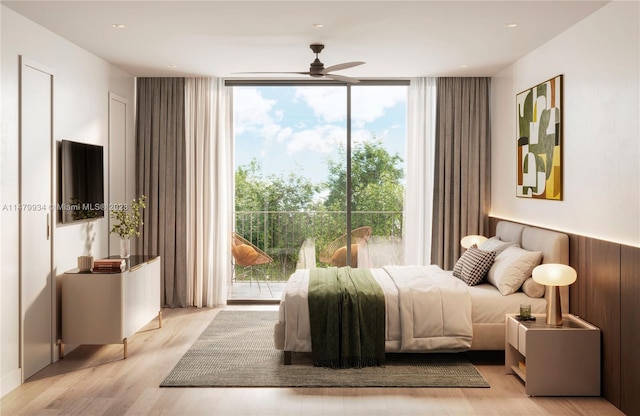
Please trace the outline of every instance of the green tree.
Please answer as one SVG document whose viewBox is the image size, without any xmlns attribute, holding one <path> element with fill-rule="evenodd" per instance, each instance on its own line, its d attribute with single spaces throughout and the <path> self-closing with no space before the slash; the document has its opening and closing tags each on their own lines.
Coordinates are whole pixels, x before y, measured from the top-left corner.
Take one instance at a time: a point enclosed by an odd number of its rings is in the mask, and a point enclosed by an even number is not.
<svg viewBox="0 0 640 416">
<path fill-rule="evenodd" d="M 373 140 L 354 146 L 352 153 L 351 173 L 352 191 L 352 211 L 402 211 L 403 205 L 404 188 L 402 181 L 404 174 L 401 165 L 403 161 L 399 154 L 392 155 L 383 147 L 381 141 Z M 329 193 L 324 205 L 330 210 L 344 210 L 346 198 L 346 151 L 343 146 L 339 151 L 337 158 L 328 160 L 329 174 L 327 185 Z"/>
<path fill-rule="evenodd" d="M 313 184 L 309 179 L 294 171 L 281 175 L 272 174 L 265 178 L 262 172 L 262 166 L 255 158 L 248 165 L 238 166 L 235 175 L 235 188 L 236 194 L 235 203 L 236 211 L 296 211 L 308 209 L 313 203 L 314 197 L 320 188 Z"/>
<path fill-rule="evenodd" d="M 383 147 L 381 142 L 374 137 L 372 141 L 364 142 L 354 146 L 352 153 L 351 173 L 352 193 L 351 208 L 352 216 L 351 229 L 366 226 L 372 226 L 374 234 L 383 236 L 402 235 L 402 218 L 397 214 L 403 212 L 404 186 L 402 182 L 404 175 L 402 166 L 403 160 L 398 154 L 392 155 Z M 328 161 L 329 175 L 326 185 L 328 196 L 324 203 L 328 211 L 344 211 L 346 203 L 346 150 L 341 147 L 336 158 Z M 333 236 L 344 234 L 346 227 L 346 216 L 333 216 L 328 228 Z M 325 244 L 332 240 L 329 236 L 321 236 L 317 241 Z M 379 214 L 386 211 L 390 214 Z"/>
</svg>

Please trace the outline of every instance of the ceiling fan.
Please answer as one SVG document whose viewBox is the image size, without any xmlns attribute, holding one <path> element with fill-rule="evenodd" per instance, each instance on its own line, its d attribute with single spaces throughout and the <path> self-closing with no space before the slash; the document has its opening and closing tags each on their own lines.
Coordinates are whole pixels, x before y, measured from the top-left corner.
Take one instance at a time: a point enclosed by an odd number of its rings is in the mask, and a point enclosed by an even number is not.
<svg viewBox="0 0 640 416">
<path fill-rule="evenodd" d="M 241 72 L 235 74 L 290 74 L 309 75 L 315 78 L 326 78 L 349 83 L 359 83 L 358 79 L 342 75 L 334 74 L 333 72 L 350 68 L 364 64 L 366 62 L 359 61 L 349 62 L 330 66 L 326 68 L 323 63 L 319 60 L 318 55 L 324 48 L 324 44 L 311 44 L 310 47 L 312 51 L 316 54 L 316 58 L 310 65 L 309 71 L 303 72 Z"/>
</svg>

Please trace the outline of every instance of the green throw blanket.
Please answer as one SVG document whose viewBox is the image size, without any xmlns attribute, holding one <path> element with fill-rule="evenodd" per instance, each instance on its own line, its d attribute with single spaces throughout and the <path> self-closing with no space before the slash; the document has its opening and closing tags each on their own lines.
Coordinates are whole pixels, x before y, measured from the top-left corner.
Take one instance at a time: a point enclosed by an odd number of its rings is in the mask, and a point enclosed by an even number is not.
<svg viewBox="0 0 640 416">
<path fill-rule="evenodd" d="M 384 292 L 367 269 L 353 269 L 349 267 L 310 269 L 308 301 L 309 309 L 313 362 L 316 367 L 345 368 L 383 365 L 385 356 L 385 305 Z"/>
</svg>

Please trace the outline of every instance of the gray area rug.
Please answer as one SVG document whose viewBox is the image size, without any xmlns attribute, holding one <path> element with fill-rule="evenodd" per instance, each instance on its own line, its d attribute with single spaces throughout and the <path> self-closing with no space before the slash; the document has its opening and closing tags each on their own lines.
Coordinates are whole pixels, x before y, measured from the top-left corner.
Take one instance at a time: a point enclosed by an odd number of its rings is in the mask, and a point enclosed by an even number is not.
<svg viewBox="0 0 640 416">
<path fill-rule="evenodd" d="M 313 367 L 311 354 L 293 353 L 292 365 L 283 366 L 283 352 L 274 349 L 273 328 L 277 318 L 277 311 L 221 311 L 190 349 L 179 361 L 160 386 L 165 387 L 489 387 L 487 381 L 469 361 L 464 353 L 433 354 L 387 354 L 385 367 L 369 367 L 361 369 L 343 369 L 337 370 Z"/>
</svg>

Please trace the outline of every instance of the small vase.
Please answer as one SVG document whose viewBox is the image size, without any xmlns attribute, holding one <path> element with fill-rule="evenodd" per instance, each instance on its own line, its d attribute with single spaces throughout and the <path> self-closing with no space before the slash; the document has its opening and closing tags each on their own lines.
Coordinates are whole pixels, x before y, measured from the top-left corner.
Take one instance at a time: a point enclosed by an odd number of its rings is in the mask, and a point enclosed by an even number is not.
<svg viewBox="0 0 640 416">
<path fill-rule="evenodd" d="M 121 238 L 120 243 L 120 257 L 123 258 L 129 258 L 130 256 L 130 238 Z"/>
</svg>

